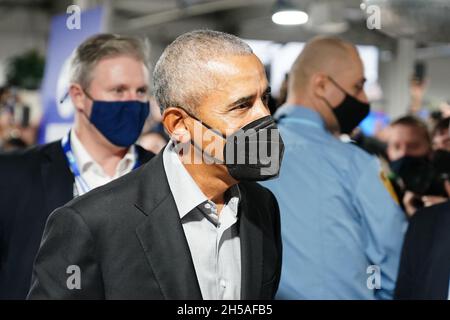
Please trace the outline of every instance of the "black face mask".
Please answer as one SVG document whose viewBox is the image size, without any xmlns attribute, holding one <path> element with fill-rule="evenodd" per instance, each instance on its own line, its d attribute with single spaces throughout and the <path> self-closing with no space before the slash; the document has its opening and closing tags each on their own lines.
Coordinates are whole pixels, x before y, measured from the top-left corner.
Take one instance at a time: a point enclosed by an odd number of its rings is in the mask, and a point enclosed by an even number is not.
<svg viewBox="0 0 450 320">
<path fill-rule="evenodd" d="M 223 152 L 223 161 L 214 158 L 210 155 L 207 156 L 226 166 L 230 175 L 237 181 L 263 181 L 278 177 L 284 152 L 284 144 L 279 132 L 276 124 L 272 116 L 266 116 L 251 122 L 227 137 L 215 129 L 188 113 L 190 117 L 198 121 L 204 126 L 226 140 Z M 204 151 L 191 139 L 191 144 L 202 152 Z"/>
<path fill-rule="evenodd" d="M 400 178 L 404 184 L 404 188 L 408 190 L 419 194 L 423 194 L 428 187 L 431 181 L 432 177 L 430 173 L 431 169 L 431 164 L 427 156 L 417 157 L 409 156 L 405 156 L 401 158 L 390 162 L 390 167 L 394 175 L 394 178 Z"/>
<path fill-rule="evenodd" d="M 339 88 L 345 95 L 343 102 L 336 107 L 332 108 L 330 103 L 324 99 L 327 104 L 332 110 L 340 126 L 340 132 L 346 134 L 350 134 L 369 113 L 370 111 L 370 104 L 362 102 L 357 99 L 348 93 L 330 77 L 329 78 L 337 88 Z"/>
<path fill-rule="evenodd" d="M 409 190 L 421 195 L 430 195 L 447 196 L 443 182 L 450 179 L 450 152 L 439 150 L 432 153 L 430 157 L 426 156 L 418 157 L 407 156 L 391 162 L 390 165 L 391 169 L 395 175 L 395 178 L 400 178 L 404 185 L 405 189 Z"/>
</svg>

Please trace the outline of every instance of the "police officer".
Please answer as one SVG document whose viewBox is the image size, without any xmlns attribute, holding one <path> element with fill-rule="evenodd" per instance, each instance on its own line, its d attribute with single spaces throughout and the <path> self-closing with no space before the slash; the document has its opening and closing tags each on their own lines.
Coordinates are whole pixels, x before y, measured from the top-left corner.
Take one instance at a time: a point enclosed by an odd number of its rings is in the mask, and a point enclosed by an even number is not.
<svg viewBox="0 0 450 320">
<path fill-rule="evenodd" d="M 283 244 L 282 276 L 277 297 L 281 299 L 390 299 L 393 295 L 404 231 L 406 226 L 405 215 L 394 201 L 381 181 L 380 169 L 376 159 L 353 144 L 345 143 L 337 138 L 342 134 L 349 134 L 369 112 L 369 105 L 363 88 L 365 79 L 363 65 L 357 50 L 352 44 L 330 37 L 311 39 L 296 60 L 290 72 L 287 103 L 275 114 L 286 148 L 279 179 L 264 183 L 276 196 L 280 204 Z"/>
</svg>

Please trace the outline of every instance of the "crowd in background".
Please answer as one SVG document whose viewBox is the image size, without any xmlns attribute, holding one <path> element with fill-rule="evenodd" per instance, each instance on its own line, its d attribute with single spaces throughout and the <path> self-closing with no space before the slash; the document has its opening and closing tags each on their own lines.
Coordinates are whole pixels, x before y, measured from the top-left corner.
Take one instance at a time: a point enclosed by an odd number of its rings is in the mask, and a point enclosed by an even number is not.
<svg viewBox="0 0 450 320">
<path fill-rule="evenodd" d="M 417 106 L 419 100 L 414 93 L 417 86 L 412 79 L 411 84 L 411 103 L 406 114 L 393 120 L 389 125 L 377 127 L 373 136 L 366 136 L 359 127 L 351 133 L 351 140 L 357 145 L 369 153 L 378 156 L 383 165 L 385 173 L 391 182 L 394 189 L 394 197 L 410 217 L 420 206 L 430 206 L 444 201 L 448 197 L 444 189 L 436 190 L 435 186 L 430 186 L 430 174 L 431 166 L 437 166 L 441 172 L 436 174 L 447 174 L 450 170 L 444 159 L 439 158 L 435 161 L 437 151 L 442 150 L 450 152 L 450 135 L 449 131 L 450 107 L 449 103 L 443 103 L 439 109 L 423 113 L 424 108 Z M 24 149 L 38 144 L 38 138 L 39 124 L 31 123 L 30 108 L 21 101 L 20 91 L 13 87 L 5 86 L 0 88 L 0 151 L 5 152 Z M 154 153 L 159 153 L 168 142 L 169 138 L 162 125 L 160 109 L 155 100 L 150 99 L 150 113 L 138 142 L 145 149 Z M 288 74 L 287 73 L 281 86 L 278 97 L 271 96 L 269 100 L 269 108 L 272 114 L 285 103 L 287 95 Z M 422 172 L 422 176 L 417 176 L 417 172 Z"/>
<path fill-rule="evenodd" d="M 431 166 L 437 166 L 441 172 L 436 173 L 445 175 L 450 171 L 449 167 L 441 157 L 435 160 L 439 150 L 450 151 L 450 135 L 449 131 L 450 107 L 449 103 L 442 103 L 440 109 L 424 112 L 425 108 L 419 105 L 422 100 L 417 93 L 419 86 L 423 95 L 423 85 L 420 87 L 413 78 L 411 82 L 411 104 L 407 109 L 405 115 L 392 120 L 387 126 L 378 126 L 374 131 L 374 136 L 365 135 L 360 128 L 356 128 L 351 135 L 351 141 L 369 153 L 378 157 L 383 165 L 384 170 L 394 189 L 394 197 L 410 217 L 420 206 L 429 206 L 442 202 L 448 197 L 444 189 L 436 190 L 436 186 L 430 186 Z M 38 144 L 39 123 L 31 123 L 30 107 L 22 102 L 20 92 L 15 87 L 3 86 L 0 90 L 0 152 L 6 152 L 24 149 Z M 159 153 L 170 139 L 162 126 L 160 109 L 155 100 L 150 99 L 150 113 L 138 142 L 145 149 L 154 153 Z M 287 101 L 288 74 L 286 74 L 277 97 L 271 96 L 269 100 L 269 108 L 272 114 Z M 422 172 L 422 176 L 417 177 L 417 172 Z"/>
<path fill-rule="evenodd" d="M 448 106 L 434 112 L 427 118 L 421 118 L 416 97 L 412 94 L 408 113 L 392 121 L 385 128 L 379 128 L 374 136 L 365 136 L 359 128 L 354 129 L 369 112 L 370 106 L 364 90 L 364 75 L 362 63 L 356 48 L 352 44 L 333 38 L 319 38 L 309 42 L 294 64 L 290 74 L 285 77 L 279 96 L 260 99 L 277 123 L 286 146 L 280 178 L 261 183 L 273 192 L 280 206 L 283 241 L 283 270 L 278 298 L 320 298 L 388 299 L 393 298 L 405 226 L 418 210 L 447 202 L 450 196 L 450 114 Z M 29 109 L 14 88 L 0 89 L 0 147 L 2 152 L 18 151 L 37 144 L 38 127 L 30 122 Z M 89 120 L 101 133 L 99 145 L 105 137 L 114 146 L 126 147 L 117 167 L 133 156 L 139 158 L 139 149 L 134 148 L 134 140 L 124 144 L 116 135 L 114 124 L 95 116 L 105 112 L 108 103 L 125 107 L 132 100 L 106 101 L 93 99 L 82 86 L 72 89 L 72 100 L 79 98 L 79 106 L 92 99 L 94 114 Z M 163 127 L 160 107 L 154 98 L 146 95 L 138 97 L 150 105 L 149 114 L 136 144 L 157 155 L 168 144 L 169 136 Z M 365 267 L 370 262 L 382 267 L 384 291 L 374 295 L 365 289 Z M 103 181 L 87 170 L 86 176 L 99 186 L 138 167 L 129 161 L 127 170 L 111 170 L 110 179 Z M 72 131 L 57 146 L 67 155 L 70 151 L 70 139 L 77 138 Z M 335 275 L 334 262 L 337 270 L 349 270 L 347 275 L 340 274 L 329 283 L 318 286 L 315 282 Z M 86 121 L 83 108 L 77 106 L 77 121 Z M 197 36 L 216 41 L 207 31 L 201 31 Z M 230 39 L 217 33 L 226 44 Z M 82 195 L 71 190 L 71 197 Z M 334 263 L 326 264 L 332 254 Z M 125 130 L 120 138 L 129 138 Z M 92 143 L 92 139 L 85 139 L 85 145 Z M 79 171 L 71 169 L 76 179 Z M 101 36 L 91 41 L 103 41 Z M 196 53 L 195 45 L 188 48 Z M 60 203 L 67 203 L 67 196 Z M 113 39 L 119 36 L 107 35 Z M 254 105 L 261 106 L 253 99 Z M 173 107 L 169 104 L 161 108 Z"/>
</svg>

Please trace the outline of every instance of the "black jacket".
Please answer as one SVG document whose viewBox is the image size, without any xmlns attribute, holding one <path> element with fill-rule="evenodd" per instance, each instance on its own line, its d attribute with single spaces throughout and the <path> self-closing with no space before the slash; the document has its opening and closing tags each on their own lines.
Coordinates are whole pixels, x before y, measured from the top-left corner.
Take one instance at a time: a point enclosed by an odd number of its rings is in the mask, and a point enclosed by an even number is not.
<svg viewBox="0 0 450 320">
<path fill-rule="evenodd" d="M 147 164 L 129 174 L 72 201 L 52 214 L 47 223 L 42 243 L 34 266 L 32 286 L 28 297 L 32 299 L 198 299 L 202 298 L 191 255 L 174 200 L 165 174 L 161 152 Z M 238 215 L 239 231 L 241 243 L 242 288 L 240 296 L 244 299 L 270 299 L 274 297 L 279 281 L 281 269 L 281 240 L 278 204 L 270 191 L 255 183 L 239 183 L 241 198 Z M 66 273 L 69 264 L 79 266 L 81 273 L 81 289 L 69 290 L 66 283 L 71 274 Z"/>
<path fill-rule="evenodd" d="M 409 227 L 404 242 L 400 267 L 395 296 L 396 299 L 440 299 L 447 300 L 449 292 L 450 260 L 450 201 L 446 203 L 419 210 L 410 221 Z"/>
<path fill-rule="evenodd" d="M 74 178 L 69 168 L 61 146 L 61 140 L 33 148 L 25 151 L 0 155 L 0 299 L 25 299 L 30 287 L 33 262 L 39 246 L 47 218 L 52 211 L 70 201 L 73 197 L 73 190 Z M 154 155 L 137 146 L 139 161 L 144 164 Z"/>
</svg>

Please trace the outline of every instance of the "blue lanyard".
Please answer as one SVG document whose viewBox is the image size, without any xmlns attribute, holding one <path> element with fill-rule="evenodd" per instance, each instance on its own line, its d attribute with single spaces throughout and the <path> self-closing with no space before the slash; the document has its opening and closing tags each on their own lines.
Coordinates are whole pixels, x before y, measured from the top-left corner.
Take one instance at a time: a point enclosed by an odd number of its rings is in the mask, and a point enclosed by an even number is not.
<svg viewBox="0 0 450 320">
<path fill-rule="evenodd" d="M 71 141 L 70 137 L 71 133 L 69 130 L 69 133 L 63 138 L 61 142 L 62 148 L 68 163 L 69 167 L 71 171 L 74 176 L 75 181 L 77 182 L 80 187 L 82 192 L 81 194 L 78 191 L 78 195 L 84 194 L 92 189 L 90 187 L 87 183 L 82 177 L 77 165 L 76 160 L 73 154 L 71 145 Z M 140 163 L 137 151 L 136 149 L 136 160 L 132 170 L 134 170 L 140 166 Z"/>
</svg>

